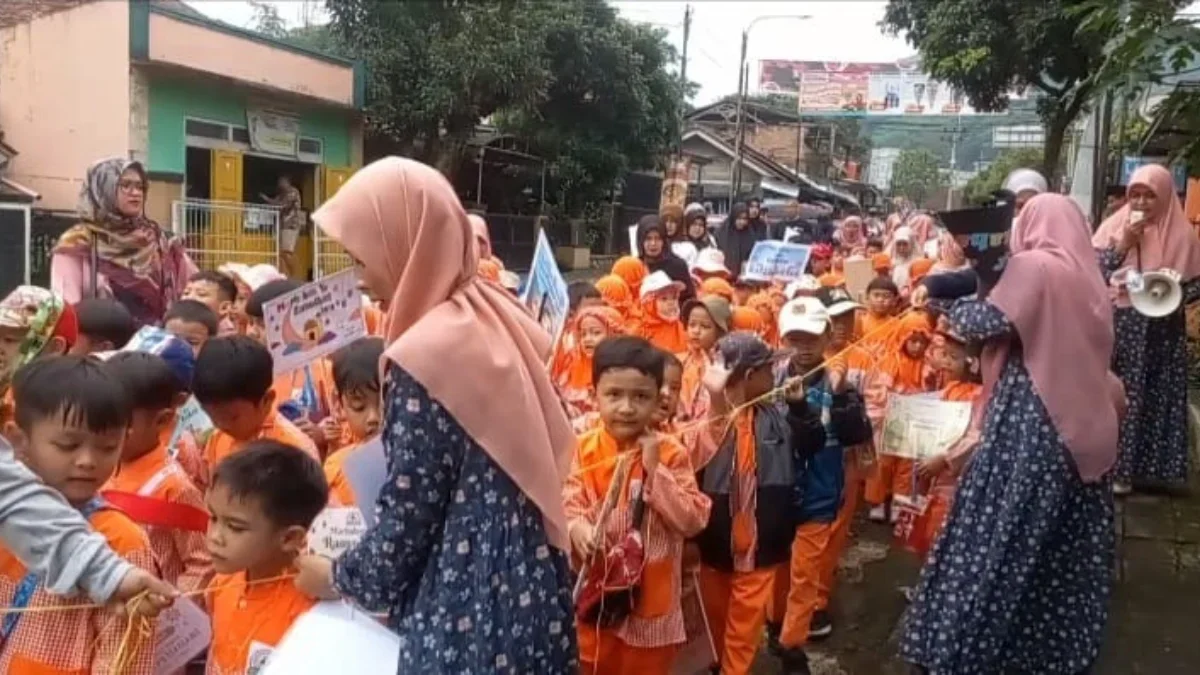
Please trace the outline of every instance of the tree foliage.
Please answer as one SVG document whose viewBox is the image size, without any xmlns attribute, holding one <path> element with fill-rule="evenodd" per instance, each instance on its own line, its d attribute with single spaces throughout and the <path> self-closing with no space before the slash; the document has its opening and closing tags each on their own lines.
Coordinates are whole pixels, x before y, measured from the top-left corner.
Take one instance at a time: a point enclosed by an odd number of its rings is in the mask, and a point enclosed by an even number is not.
<svg viewBox="0 0 1200 675">
<path fill-rule="evenodd" d="M 1011 172 L 1019 168 L 1026 168 L 1039 165 L 1042 159 L 1042 150 L 1035 148 L 1008 149 L 1000 153 L 992 163 L 984 170 L 975 175 L 965 186 L 965 198 L 968 203 L 980 204 L 988 200 L 994 192 L 1002 187 L 1004 181 Z"/>
<path fill-rule="evenodd" d="M 937 156 L 926 150 L 904 150 L 898 156 L 892 170 L 892 192 L 894 196 L 902 196 L 919 206 L 924 205 L 944 184 Z"/>
<path fill-rule="evenodd" d="M 1038 95 L 1038 112 L 1047 132 L 1041 168 L 1053 178 L 1068 128 L 1117 74 L 1142 76 L 1150 61 L 1114 49 L 1122 40 L 1125 24 L 1115 8 L 1125 5 L 1147 31 L 1174 21 L 1176 10 L 1188 0 L 1131 0 L 1127 3 L 1101 0 L 889 0 L 883 25 L 894 33 L 904 32 L 908 41 L 919 50 L 923 67 L 930 75 L 961 89 L 976 108 L 986 111 L 1005 111 L 1011 89 L 1026 89 Z"/>
<path fill-rule="evenodd" d="M 257 32 L 272 38 L 281 39 L 286 38 L 288 31 L 286 25 L 275 6 L 261 0 L 248 0 L 254 13 L 254 25 Z"/>
<path fill-rule="evenodd" d="M 362 59 L 368 67 L 368 132 L 386 152 L 416 157 L 452 175 L 478 123 L 489 118 L 502 131 L 518 135 L 555 166 L 552 179 L 573 210 L 607 192 L 627 170 L 654 167 L 677 140 L 684 88 L 668 69 L 676 57 L 663 32 L 623 20 L 601 0 L 571 0 L 549 3 L 538 0 L 498 0 L 494 2 L 380 2 L 373 0 L 327 0 L 332 29 L 352 56 Z"/>
</svg>

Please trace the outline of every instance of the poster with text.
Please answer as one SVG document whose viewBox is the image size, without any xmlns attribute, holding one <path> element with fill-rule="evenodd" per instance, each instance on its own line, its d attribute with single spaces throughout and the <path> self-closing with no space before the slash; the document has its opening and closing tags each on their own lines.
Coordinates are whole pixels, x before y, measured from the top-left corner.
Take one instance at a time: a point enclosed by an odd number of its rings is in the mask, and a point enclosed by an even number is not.
<svg viewBox="0 0 1200 675">
<path fill-rule="evenodd" d="M 320 357 L 327 355 L 367 335 L 361 294 L 357 287 L 356 270 L 348 269 L 313 282 L 264 304 L 263 311 L 267 344 L 273 358 L 275 375 L 281 375 L 293 371 Z"/>
<path fill-rule="evenodd" d="M 971 414 L 971 403 L 944 401 L 926 396 L 910 396 L 892 395 L 889 400 L 888 407 L 882 430 L 882 454 L 917 460 L 945 454 L 955 442 L 961 438 L 968 428 Z"/>
<path fill-rule="evenodd" d="M 806 245 L 785 243 L 779 241 L 767 240 L 756 242 L 748 259 L 743 268 L 743 275 L 748 278 L 752 278 L 788 282 L 796 280 L 805 274 L 812 247 Z"/>
<path fill-rule="evenodd" d="M 544 230 L 538 233 L 538 240 L 534 252 L 528 279 L 523 296 L 522 301 L 537 320 L 550 334 L 556 343 L 565 325 L 569 309 L 569 299 L 566 282 L 558 268 L 553 251 Z"/>
</svg>

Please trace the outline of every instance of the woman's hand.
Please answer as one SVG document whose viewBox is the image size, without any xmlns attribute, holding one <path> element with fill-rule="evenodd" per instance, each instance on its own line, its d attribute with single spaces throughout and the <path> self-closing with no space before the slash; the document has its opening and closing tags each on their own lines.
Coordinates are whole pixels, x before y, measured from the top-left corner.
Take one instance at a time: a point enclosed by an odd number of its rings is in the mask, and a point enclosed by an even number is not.
<svg viewBox="0 0 1200 675">
<path fill-rule="evenodd" d="M 1130 212 L 1129 222 L 1123 232 L 1121 239 L 1118 243 L 1118 246 L 1121 251 L 1126 252 L 1139 244 L 1145 228 L 1145 217 L 1144 212 L 1135 210 Z"/>
<path fill-rule="evenodd" d="M 298 558 L 296 562 L 298 574 L 295 580 L 296 587 L 307 596 L 319 600 L 336 600 L 340 596 L 334 588 L 333 577 L 333 561 L 326 557 L 315 555 L 303 555 Z"/>
<path fill-rule="evenodd" d="M 929 292 L 927 287 L 922 283 L 918 283 L 913 289 L 909 297 L 909 301 L 912 307 L 918 309 L 924 308 L 928 302 L 929 298 Z"/>
</svg>

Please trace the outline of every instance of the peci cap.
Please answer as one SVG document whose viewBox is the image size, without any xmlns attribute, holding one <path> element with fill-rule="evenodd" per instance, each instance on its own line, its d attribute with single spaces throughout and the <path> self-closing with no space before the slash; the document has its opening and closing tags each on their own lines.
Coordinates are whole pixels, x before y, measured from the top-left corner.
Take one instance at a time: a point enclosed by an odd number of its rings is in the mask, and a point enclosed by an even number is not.
<svg viewBox="0 0 1200 675">
<path fill-rule="evenodd" d="M 823 302 L 815 297 L 800 297 L 786 303 L 780 311 L 778 325 L 781 336 L 797 331 L 815 335 L 822 335 L 829 329 L 829 314 Z"/>
</svg>

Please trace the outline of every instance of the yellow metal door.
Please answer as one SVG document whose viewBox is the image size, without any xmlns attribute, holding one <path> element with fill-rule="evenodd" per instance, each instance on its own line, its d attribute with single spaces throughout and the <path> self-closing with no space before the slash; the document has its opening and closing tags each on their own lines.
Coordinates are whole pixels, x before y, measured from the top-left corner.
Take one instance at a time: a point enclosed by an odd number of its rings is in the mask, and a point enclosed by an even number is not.
<svg viewBox="0 0 1200 675">
<path fill-rule="evenodd" d="M 217 202 L 209 207 L 208 217 L 209 223 L 204 233 L 200 259 L 196 263 L 203 268 L 215 268 L 226 262 L 238 261 L 232 254 L 238 250 L 238 238 L 242 230 L 241 210 L 231 205 L 242 202 L 243 169 L 242 154 L 236 151 L 212 150 L 210 173 L 210 201 Z"/>
<path fill-rule="evenodd" d="M 210 198 L 215 201 L 240 202 L 244 199 L 242 193 L 243 179 L 243 158 L 241 152 L 228 150 L 211 150 L 212 156 Z"/>
<path fill-rule="evenodd" d="M 314 276 L 326 276 L 351 266 L 351 260 L 337 243 L 322 236 L 315 236 Z M 324 166 L 323 170 L 322 183 L 323 192 L 321 202 L 331 199 L 353 173 L 355 169 L 348 167 L 334 167 Z"/>
</svg>

